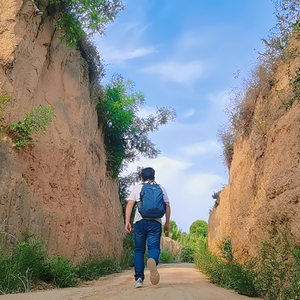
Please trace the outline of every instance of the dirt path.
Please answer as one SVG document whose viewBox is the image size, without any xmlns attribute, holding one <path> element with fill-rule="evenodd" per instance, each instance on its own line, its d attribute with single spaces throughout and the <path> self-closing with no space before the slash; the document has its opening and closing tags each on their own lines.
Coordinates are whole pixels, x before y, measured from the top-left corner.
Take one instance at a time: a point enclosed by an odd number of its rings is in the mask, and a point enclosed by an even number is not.
<svg viewBox="0 0 300 300">
<path fill-rule="evenodd" d="M 190 300 L 194 299 L 209 300 L 239 300 L 254 299 L 239 295 L 233 292 L 216 286 L 210 283 L 202 273 L 195 269 L 193 264 L 165 264 L 159 266 L 159 270 L 161 277 L 160 283 L 156 286 L 152 286 L 149 280 L 149 270 L 145 272 L 146 277 L 143 288 L 135 289 L 134 284 L 133 271 L 126 271 L 120 274 L 111 275 L 96 281 L 84 283 L 80 287 L 28 293 L 24 294 L 9 295 L 1 296 L 1 300 L 94 300 L 145 300 L 149 299 L 160 300 L 167 300 L 171 299 L 178 300 Z"/>
</svg>

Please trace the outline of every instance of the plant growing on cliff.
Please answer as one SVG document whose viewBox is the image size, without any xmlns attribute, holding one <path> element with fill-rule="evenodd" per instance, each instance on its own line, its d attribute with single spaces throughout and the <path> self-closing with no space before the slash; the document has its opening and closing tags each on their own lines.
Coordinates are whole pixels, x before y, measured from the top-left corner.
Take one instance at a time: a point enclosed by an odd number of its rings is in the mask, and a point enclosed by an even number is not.
<svg viewBox="0 0 300 300">
<path fill-rule="evenodd" d="M 225 110 L 229 118 L 229 122 L 221 127 L 218 135 L 223 145 L 223 154 L 225 163 L 230 170 L 234 149 L 233 145 L 236 137 L 239 134 L 245 138 L 250 138 L 254 124 L 255 126 L 254 114 L 256 103 L 258 97 L 267 98 L 269 91 L 274 87 L 276 82 L 272 76 L 273 75 L 274 67 L 279 60 L 293 58 L 293 56 L 285 51 L 293 32 L 299 33 L 299 24 L 300 0 L 273 0 L 276 8 L 276 16 L 277 20 L 276 25 L 270 32 L 269 36 L 261 41 L 264 42 L 265 50 L 258 54 L 257 60 L 251 64 L 253 68 L 249 75 L 242 79 L 242 86 L 233 90 L 230 102 Z M 292 83 L 294 96 L 283 103 L 290 107 L 298 96 L 298 87 L 299 83 L 297 77 Z M 237 78 L 240 74 L 240 69 L 235 76 Z"/>
<path fill-rule="evenodd" d="M 3 114 L 6 109 L 7 109 L 8 105 L 8 104 L 12 99 L 11 95 L 7 92 L 4 92 L 0 94 L 0 126 L 4 119 L 4 115 Z"/>
<path fill-rule="evenodd" d="M 293 96 L 284 104 L 287 106 L 292 106 L 293 104 L 296 100 L 299 100 L 300 94 L 300 69 L 299 67 L 296 71 L 296 75 L 293 80 L 290 84 L 292 87 L 292 92 Z"/>
<path fill-rule="evenodd" d="M 81 26 L 80 22 L 73 17 L 72 15 L 62 12 L 61 12 L 58 20 L 55 24 L 54 27 L 62 31 L 61 35 L 60 33 L 60 38 L 68 47 L 72 48 L 76 46 L 78 42 L 79 39 L 85 36 L 85 33 Z"/>
<path fill-rule="evenodd" d="M 213 192 L 212 197 L 215 201 L 214 203 L 214 207 L 217 207 L 219 204 L 220 200 L 220 196 L 221 190 L 217 192 Z"/>
<path fill-rule="evenodd" d="M 227 238 L 223 240 L 221 244 L 222 257 L 228 261 L 232 261 L 233 260 L 233 256 L 232 251 L 231 242 L 230 238 Z"/>
<path fill-rule="evenodd" d="M 54 11 L 60 11 L 55 27 L 62 30 L 62 33 L 60 37 L 69 47 L 73 47 L 77 45 L 78 40 L 86 34 L 90 37 L 97 32 L 101 34 L 101 35 L 105 33 L 106 26 L 114 21 L 120 11 L 126 8 L 120 0 L 50 0 L 50 5 L 54 7 Z"/>
<path fill-rule="evenodd" d="M 99 125 L 104 127 L 106 151 L 107 151 L 107 168 L 111 173 L 113 178 L 117 178 L 123 167 L 137 159 L 141 155 L 150 158 L 155 158 L 159 151 L 148 137 L 148 133 L 158 130 L 160 126 L 164 125 L 168 122 L 174 120 L 176 116 L 174 109 L 170 108 L 158 108 L 156 115 L 150 115 L 145 118 L 138 116 L 139 109 L 144 103 L 144 97 L 142 93 L 135 91 L 133 82 L 129 80 L 126 81 L 119 75 L 115 73 L 110 84 L 106 86 L 103 100 L 98 101 L 97 106 Z"/>
<path fill-rule="evenodd" d="M 19 149 L 24 147 L 28 145 L 33 145 L 31 136 L 32 134 L 41 130 L 43 131 L 43 134 L 46 134 L 46 128 L 52 121 L 52 116 L 55 116 L 54 112 L 52 111 L 50 106 L 46 106 L 42 107 L 38 107 L 34 108 L 27 113 L 22 121 L 15 122 L 8 128 L 14 132 L 13 137 L 14 135 L 13 141 L 16 145 L 16 148 Z"/>
</svg>

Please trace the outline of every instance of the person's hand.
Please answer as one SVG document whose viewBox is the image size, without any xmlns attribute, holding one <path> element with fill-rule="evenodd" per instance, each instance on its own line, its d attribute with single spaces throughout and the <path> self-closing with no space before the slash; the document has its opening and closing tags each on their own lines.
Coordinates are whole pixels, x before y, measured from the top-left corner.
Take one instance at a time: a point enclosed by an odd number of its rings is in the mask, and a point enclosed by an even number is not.
<svg viewBox="0 0 300 300">
<path fill-rule="evenodd" d="M 166 223 L 164 226 L 164 230 L 165 236 L 169 236 L 169 223 Z"/>
<path fill-rule="evenodd" d="M 126 222 L 125 229 L 126 233 L 129 234 L 130 234 L 132 230 L 132 226 L 131 226 L 130 222 Z"/>
</svg>

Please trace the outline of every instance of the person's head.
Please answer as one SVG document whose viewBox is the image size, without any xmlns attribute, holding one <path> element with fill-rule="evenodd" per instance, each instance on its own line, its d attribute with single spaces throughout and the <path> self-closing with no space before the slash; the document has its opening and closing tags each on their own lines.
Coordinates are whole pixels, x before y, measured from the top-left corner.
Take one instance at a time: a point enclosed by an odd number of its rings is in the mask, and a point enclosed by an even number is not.
<svg viewBox="0 0 300 300">
<path fill-rule="evenodd" d="M 143 182 L 144 180 L 144 182 L 148 180 L 153 181 L 155 178 L 155 171 L 152 167 L 149 167 L 142 169 L 141 175 L 142 179 Z"/>
</svg>

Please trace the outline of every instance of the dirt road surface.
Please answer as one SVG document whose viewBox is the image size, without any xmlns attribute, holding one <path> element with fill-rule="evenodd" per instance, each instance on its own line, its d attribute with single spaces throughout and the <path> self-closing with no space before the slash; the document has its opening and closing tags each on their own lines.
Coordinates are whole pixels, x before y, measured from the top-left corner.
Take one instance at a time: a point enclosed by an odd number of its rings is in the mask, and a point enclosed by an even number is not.
<svg viewBox="0 0 300 300">
<path fill-rule="evenodd" d="M 193 300 L 197 299 L 206 300 L 239 300 L 254 299 L 248 297 L 239 295 L 231 291 L 216 286 L 210 283 L 202 273 L 195 269 L 194 264 L 165 264 L 159 265 L 159 272 L 162 278 L 157 286 L 152 286 L 149 280 L 149 271 L 145 270 L 145 277 L 144 286 L 138 289 L 134 288 L 134 283 L 133 270 L 126 271 L 122 273 L 108 276 L 96 281 L 83 283 L 80 287 L 45 291 L 22 294 L 7 295 L 1 296 L 1 300 L 109 300 L 146 300 L 150 299 L 157 300 Z"/>
</svg>

